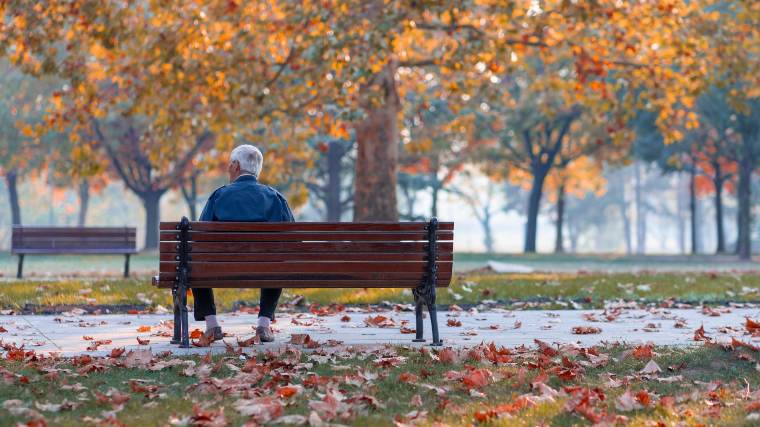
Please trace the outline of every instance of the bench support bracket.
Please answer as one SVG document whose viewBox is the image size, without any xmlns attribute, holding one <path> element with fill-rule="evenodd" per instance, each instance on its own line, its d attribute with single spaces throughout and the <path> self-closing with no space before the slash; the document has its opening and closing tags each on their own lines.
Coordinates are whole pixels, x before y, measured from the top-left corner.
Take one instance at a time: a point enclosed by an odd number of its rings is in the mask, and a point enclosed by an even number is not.
<svg viewBox="0 0 760 427">
<path fill-rule="evenodd" d="M 434 217 L 430 221 L 427 227 L 428 237 L 428 255 L 426 276 L 423 284 L 413 289 L 415 305 L 416 331 L 416 336 L 413 342 L 424 342 L 423 325 L 423 305 L 427 306 L 430 317 L 433 340 L 431 346 L 441 346 L 443 343 L 439 336 L 437 317 L 436 298 L 437 264 L 437 239 L 436 234 L 438 226 L 438 220 Z"/>
<path fill-rule="evenodd" d="M 189 236 L 190 224 L 187 218 L 183 217 L 180 223 L 177 227 L 179 233 L 178 262 L 178 270 L 174 287 L 172 291 L 174 306 L 174 336 L 170 343 L 179 344 L 180 348 L 189 348 L 189 327 L 187 303 L 188 277 L 190 268 L 189 263 Z"/>
<path fill-rule="evenodd" d="M 130 254 L 126 254 L 125 257 L 124 274 L 124 278 L 128 278 L 129 277 L 130 267 Z"/>
</svg>

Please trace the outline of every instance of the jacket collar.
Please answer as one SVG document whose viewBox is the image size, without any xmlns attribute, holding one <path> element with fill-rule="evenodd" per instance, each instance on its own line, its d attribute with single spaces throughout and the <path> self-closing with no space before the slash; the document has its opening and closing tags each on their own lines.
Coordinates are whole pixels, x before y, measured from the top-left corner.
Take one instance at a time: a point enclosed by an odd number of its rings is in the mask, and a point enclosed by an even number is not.
<svg viewBox="0 0 760 427">
<path fill-rule="evenodd" d="M 233 182 L 257 182 L 257 181 L 256 177 L 250 174 L 244 174 L 240 176 Z"/>
</svg>

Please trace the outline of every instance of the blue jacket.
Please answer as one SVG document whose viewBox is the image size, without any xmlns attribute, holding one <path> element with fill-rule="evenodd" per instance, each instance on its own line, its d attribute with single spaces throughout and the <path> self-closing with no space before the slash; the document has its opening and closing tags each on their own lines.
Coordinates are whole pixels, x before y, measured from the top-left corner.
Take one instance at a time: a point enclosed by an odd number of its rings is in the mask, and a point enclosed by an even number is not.
<svg viewBox="0 0 760 427">
<path fill-rule="evenodd" d="M 279 192 L 272 188 L 258 183 L 256 178 L 251 175 L 242 175 L 233 182 L 215 190 L 209 198 L 200 217 L 200 221 L 225 221 L 254 222 L 293 222 L 294 218 L 286 200 Z"/>
</svg>

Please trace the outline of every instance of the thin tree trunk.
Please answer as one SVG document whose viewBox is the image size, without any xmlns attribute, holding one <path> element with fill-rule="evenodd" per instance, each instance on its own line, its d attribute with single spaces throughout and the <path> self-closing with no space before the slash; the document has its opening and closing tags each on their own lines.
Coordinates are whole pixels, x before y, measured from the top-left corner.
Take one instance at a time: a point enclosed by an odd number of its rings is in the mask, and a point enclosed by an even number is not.
<svg viewBox="0 0 760 427">
<path fill-rule="evenodd" d="M 540 205 L 543 193 L 543 187 L 548 170 L 548 167 L 538 167 L 533 169 L 533 181 L 528 201 L 524 253 L 536 253 L 537 244 L 537 237 L 538 217 L 540 210 Z"/>
<path fill-rule="evenodd" d="M 79 227 L 84 227 L 86 223 L 86 219 L 89 205 L 90 195 L 90 190 L 89 181 L 86 179 L 82 179 L 79 184 L 78 188 L 79 204 L 79 210 L 77 223 Z"/>
<path fill-rule="evenodd" d="M 341 190 L 341 163 L 345 150 L 337 141 L 332 141 L 328 143 L 327 160 L 327 165 L 326 206 L 327 210 L 326 215 L 326 220 L 330 222 L 340 222 L 342 215 Z"/>
<path fill-rule="evenodd" d="M 142 201 L 145 211 L 146 218 L 145 227 L 145 241 L 144 250 L 154 250 L 158 249 L 159 235 L 160 207 L 160 200 L 165 191 L 164 190 L 138 194 Z"/>
<path fill-rule="evenodd" d="M 481 223 L 484 235 L 484 245 L 487 253 L 494 253 L 494 244 L 492 227 L 491 222 L 491 212 L 487 206 L 483 213 L 483 217 Z"/>
<path fill-rule="evenodd" d="M 742 260 L 749 260 L 751 256 L 751 178 L 754 165 L 750 156 L 743 156 L 739 162 L 739 180 L 737 192 L 738 202 L 738 213 L 737 220 L 738 230 L 737 253 Z"/>
<path fill-rule="evenodd" d="M 689 199 L 690 221 L 691 249 L 691 253 L 695 255 L 699 250 L 699 242 L 697 206 L 696 183 L 696 166 L 693 164 L 689 171 L 690 175 L 689 188 Z"/>
<path fill-rule="evenodd" d="M 643 195 L 641 171 L 640 163 L 637 161 L 634 166 L 635 178 L 635 192 L 636 214 L 636 254 L 644 254 L 646 250 L 646 215 L 645 208 L 643 205 Z"/>
<path fill-rule="evenodd" d="M 722 254 L 726 252 L 725 241 L 725 233 L 723 217 L 723 203 L 722 199 L 723 187 L 723 177 L 719 166 L 715 168 L 715 176 L 714 181 L 715 191 L 714 204 L 715 202 L 716 225 L 717 245 L 716 254 Z"/>
<path fill-rule="evenodd" d="M 197 174 L 192 174 L 187 181 L 189 181 L 189 189 L 185 185 L 186 181 L 185 180 L 180 184 L 180 188 L 184 199 L 188 207 L 191 221 L 197 221 L 197 201 L 198 197 L 197 184 Z"/>
<path fill-rule="evenodd" d="M 22 220 L 21 217 L 21 213 L 18 195 L 18 190 L 17 185 L 18 175 L 16 170 L 10 170 L 5 174 L 6 184 L 8 189 L 11 212 L 12 225 L 21 225 Z"/>
<path fill-rule="evenodd" d="M 565 185 L 563 182 L 557 190 L 557 211 L 555 239 L 555 253 L 564 253 L 564 237 L 563 233 L 565 208 Z"/>
<path fill-rule="evenodd" d="M 432 187 L 432 192 L 431 196 L 432 198 L 431 213 L 431 217 L 438 217 L 438 202 L 440 187 L 435 180 Z M 433 178 L 436 179 L 438 177 Z"/>
<path fill-rule="evenodd" d="M 358 148 L 355 170 L 354 221 L 398 221 L 398 212 L 396 190 L 398 159 L 398 129 L 397 118 L 400 107 L 400 103 L 395 80 L 396 62 L 392 59 L 380 72 L 373 76 L 373 84 L 362 89 L 369 91 L 380 89 L 382 101 L 380 105 L 372 104 L 371 97 L 367 96 L 364 105 L 367 115 L 365 120 L 355 126 Z"/>
<path fill-rule="evenodd" d="M 676 217 L 677 235 L 679 246 L 679 250 L 681 254 L 687 254 L 686 241 L 686 236 L 684 215 L 685 207 L 683 192 L 683 175 L 679 172 L 676 188 L 676 194 L 677 208 Z"/>
<path fill-rule="evenodd" d="M 633 252 L 632 231 L 631 222 L 627 210 L 627 205 L 624 203 L 620 203 L 618 206 L 620 211 L 621 217 L 623 224 L 623 229 L 626 247 L 626 254 L 630 256 Z"/>
</svg>

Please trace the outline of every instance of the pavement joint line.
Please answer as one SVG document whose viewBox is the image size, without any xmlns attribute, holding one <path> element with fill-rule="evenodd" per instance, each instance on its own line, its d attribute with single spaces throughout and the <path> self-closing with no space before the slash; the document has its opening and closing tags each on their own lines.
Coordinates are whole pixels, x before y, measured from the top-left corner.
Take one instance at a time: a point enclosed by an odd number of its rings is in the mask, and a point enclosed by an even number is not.
<svg viewBox="0 0 760 427">
<path fill-rule="evenodd" d="M 22 319 L 49 342 L 54 346 L 60 351 L 64 351 L 63 350 L 59 345 L 33 324 L 32 323 L 25 315 L 21 315 Z"/>
</svg>

